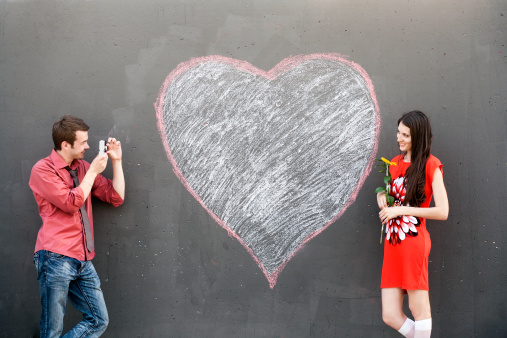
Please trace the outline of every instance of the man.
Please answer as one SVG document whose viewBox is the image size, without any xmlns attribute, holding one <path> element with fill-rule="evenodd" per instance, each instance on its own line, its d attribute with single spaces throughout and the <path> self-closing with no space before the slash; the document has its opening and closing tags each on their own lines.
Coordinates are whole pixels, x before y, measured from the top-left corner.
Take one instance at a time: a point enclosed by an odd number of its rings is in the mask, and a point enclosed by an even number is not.
<svg viewBox="0 0 507 338">
<path fill-rule="evenodd" d="M 39 287 L 42 307 L 40 323 L 41 327 L 41 337 L 58 337 L 62 335 L 64 317 L 67 299 L 83 314 L 83 320 L 68 332 L 64 337 L 98 337 L 104 332 L 108 324 L 109 319 L 98 276 L 91 261 L 95 255 L 93 239 L 93 220 L 91 195 L 115 206 L 121 205 L 124 199 L 125 185 L 122 164 L 122 151 L 120 142 L 113 138 L 108 139 L 107 152 L 99 155 L 90 163 L 83 160 L 85 151 L 90 148 L 88 144 L 88 126 L 82 119 L 67 115 L 55 122 L 52 133 L 54 148 L 50 156 L 38 161 L 32 169 L 29 185 L 34 194 L 42 221 L 35 247 L 34 262 L 37 269 Z M 113 176 L 112 181 L 101 175 L 106 167 L 108 158 L 112 160 Z"/>
</svg>

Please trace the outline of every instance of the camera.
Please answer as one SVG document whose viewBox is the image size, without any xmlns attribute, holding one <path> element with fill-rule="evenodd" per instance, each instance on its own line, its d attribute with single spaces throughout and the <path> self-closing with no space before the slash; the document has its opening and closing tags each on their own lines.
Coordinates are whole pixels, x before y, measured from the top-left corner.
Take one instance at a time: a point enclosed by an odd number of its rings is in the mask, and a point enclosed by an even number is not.
<svg viewBox="0 0 507 338">
<path fill-rule="evenodd" d="M 99 155 L 101 155 L 108 151 L 107 145 L 106 145 L 104 140 L 100 140 L 99 145 Z"/>
</svg>

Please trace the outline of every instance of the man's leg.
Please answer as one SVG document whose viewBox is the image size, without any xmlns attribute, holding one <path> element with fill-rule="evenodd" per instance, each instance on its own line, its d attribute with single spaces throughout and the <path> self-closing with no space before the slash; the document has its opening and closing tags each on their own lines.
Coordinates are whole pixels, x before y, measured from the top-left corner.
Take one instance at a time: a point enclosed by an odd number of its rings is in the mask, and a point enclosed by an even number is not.
<svg viewBox="0 0 507 338">
<path fill-rule="evenodd" d="M 41 338 L 52 337 L 60 337 L 63 329 L 63 322 L 66 306 L 70 281 L 75 277 L 76 265 L 72 258 L 46 251 L 39 251 L 34 256 L 34 262 L 37 269 L 38 277 L 38 281 L 42 307 L 40 320 Z"/>
<path fill-rule="evenodd" d="M 100 281 L 95 269 L 91 261 L 81 262 L 81 269 L 77 278 L 69 284 L 69 299 L 76 309 L 83 313 L 83 320 L 63 337 L 98 337 L 106 330 L 109 320 L 106 306 L 102 291 L 100 287 Z"/>
</svg>

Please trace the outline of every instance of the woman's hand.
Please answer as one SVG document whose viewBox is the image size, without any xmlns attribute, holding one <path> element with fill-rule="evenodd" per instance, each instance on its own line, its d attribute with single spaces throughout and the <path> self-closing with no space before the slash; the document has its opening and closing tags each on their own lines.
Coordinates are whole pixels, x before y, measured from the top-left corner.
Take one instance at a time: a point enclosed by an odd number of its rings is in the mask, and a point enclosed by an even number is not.
<svg viewBox="0 0 507 338">
<path fill-rule="evenodd" d="M 390 220 L 399 216 L 411 216 L 421 218 L 439 220 L 446 220 L 448 216 L 449 210 L 448 198 L 444 184 L 441 169 L 436 167 L 432 184 L 434 203 L 435 207 L 416 207 L 404 206 L 384 207 L 380 207 L 387 204 L 380 204 L 385 202 L 385 194 L 381 193 L 377 194 L 377 199 L 380 209 L 379 216 L 380 220 L 384 224 Z M 381 197 L 383 197 L 383 202 L 381 198 Z"/>
<path fill-rule="evenodd" d="M 388 207 L 386 198 L 386 194 L 385 191 L 384 191 L 377 194 L 377 202 L 380 209 L 383 209 Z"/>
<path fill-rule="evenodd" d="M 382 209 L 379 213 L 379 217 L 383 225 L 384 224 L 385 224 L 390 220 L 400 216 L 403 215 L 402 212 L 403 207 L 398 206 L 395 206 L 391 207 L 386 207 Z"/>
</svg>

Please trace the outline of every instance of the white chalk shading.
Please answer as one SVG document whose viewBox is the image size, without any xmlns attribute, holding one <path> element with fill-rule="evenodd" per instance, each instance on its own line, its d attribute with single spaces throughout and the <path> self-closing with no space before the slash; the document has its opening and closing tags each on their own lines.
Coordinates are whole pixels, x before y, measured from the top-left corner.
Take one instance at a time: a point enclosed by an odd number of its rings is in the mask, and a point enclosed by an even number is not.
<svg viewBox="0 0 507 338">
<path fill-rule="evenodd" d="M 237 68 L 231 63 L 210 59 L 181 71 L 168 83 L 161 102 L 162 114 L 159 121 L 176 171 L 180 171 L 186 185 L 216 219 L 236 235 L 255 257 L 273 288 L 278 272 L 302 244 L 337 218 L 354 199 L 370 166 L 372 156 L 376 150 L 378 126 L 376 103 L 364 78 L 356 69 L 334 59 L 308 59 L 272 78 Z"/>
</svg>

